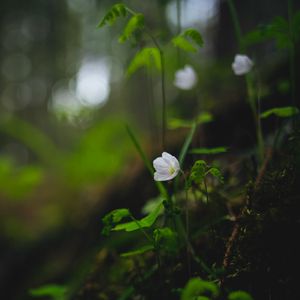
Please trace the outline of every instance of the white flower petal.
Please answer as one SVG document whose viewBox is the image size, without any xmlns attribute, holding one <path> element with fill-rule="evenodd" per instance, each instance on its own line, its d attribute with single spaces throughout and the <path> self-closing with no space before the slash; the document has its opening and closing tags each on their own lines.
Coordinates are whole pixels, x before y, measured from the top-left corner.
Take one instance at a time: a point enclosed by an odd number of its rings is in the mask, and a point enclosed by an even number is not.
<svg viewBox="0 0 300 300">
<path fill-rule="evenodd" d="M 232 68 L 236 76 L 237 75 L 243 75 L 247 73 L 252 69 L 253 65 L 254 65 L 252 61 L 249 57 L 245 55 L 238 54 L 236 55 L 235 56 L 234 61 L 232 64 Z"/>
<path fill-rule="evenodd" d="M 185 65 L 185 67 L 184 68 L 177 71 L 176 72 L 175 74 L 174 85 L 179 88 L 185 90 L 189 90 L 193 88 L 196 85 L 197 81 L 197 75 L 193 68 L 189 65 Z"/>
<path fill-rule="evenodd" d="M 155 172 L 154 175 L 154 180 L 157 181 L 168 181 L 174 178 L 178 174 L 174 175 L 175 173 L 171 175 L 170 174 L 166 175 L 162 174 L 158 172 Z"/>
<path fill-rule="evenodd" d="M 156 158 L 153 162 L 153 165 L 154 169 L 159 170 L 157 169 L 162 169 L 167 168 L 168 170 L 168 163 L 161 157 Z"/>
<path fill-rule="evenodd" d="M 177 158 L 166 152 L 163 152 L 161 157 L 156 158 L 153 162 L 153 166 L 156 172 L 154 174 L 154 180 L 159 181 L 165 181 L 170 180 L 174 178 L 178 175 L 180 168 Z"/>
</svg>

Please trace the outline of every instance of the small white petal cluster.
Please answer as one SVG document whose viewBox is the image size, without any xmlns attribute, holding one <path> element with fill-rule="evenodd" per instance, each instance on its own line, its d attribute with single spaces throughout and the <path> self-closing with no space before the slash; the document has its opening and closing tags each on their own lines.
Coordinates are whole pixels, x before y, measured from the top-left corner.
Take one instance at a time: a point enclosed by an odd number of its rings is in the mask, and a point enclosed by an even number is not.
<svg viewBox="0 0 300 300">
<path fill-rule="evenodd" d="M 178 161 L 177 158 L 166 152 L 163 152 L 161 157 L 156 158 L 153 162 L 153 166 L 155 170 L 154 176 L 154 180 L 157 181 L 167 181 L 172 179 L 176 177 L 180 170 L 180 166 Z"/>
<path fill-rule="evenodd" d="M 175 76 L 174 85 L 179 88 L 185 90 L 189 90 L 193 88 L 196 85 L 197 81 L 197 75 L 193 68 L 189 65 L 185 65 L 185 67 L 184 68 L 177 71 L 176 70 Z"/>
<path fill-rule="evenodd" d="M 234 61 L 232 64 L 232 68 L 236 76 L 237 75 L 243 75 L 249 72 L 252 68 L 254 64 L 250 58 L 246 55 L 236 54 L 238 55 L 235 55 Z"/>
</svg>

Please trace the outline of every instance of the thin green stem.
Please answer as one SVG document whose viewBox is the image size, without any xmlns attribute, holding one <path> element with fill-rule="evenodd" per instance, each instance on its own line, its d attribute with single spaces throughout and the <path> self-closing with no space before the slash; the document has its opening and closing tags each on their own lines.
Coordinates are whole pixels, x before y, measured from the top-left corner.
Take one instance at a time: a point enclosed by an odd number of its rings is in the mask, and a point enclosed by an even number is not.
<svg viewBox="0 0 300 300">
<path fill-rule="evenodd" d="M 296 57 L 295 48 L 295 38 L 294 34 L 292 21 L 293 19 L 293 2 L 292 0 L 288 0 L 288 16 L 289 28 L 289 32 L 291 43 L 290 47 L 289 48 L 289 58 L 290 70 L 291 90 L 291 100 L 293 105 L 297 107 L 296 98 L 296 76 L 295 61 Z"/>
<path fill-rule="evenodd" d="M 131 214 L 130 217 L 137 225 L 148 241 L 155 246 L 155 242 L 153 238 L 150 236 L 148 234 L 142 227 L 137 219 Z"/>
<path fill-rule="evenodd" d="M 191 253 L 190 246 L 191 244 L 189 238 L 190 233 L 189 224 L 189 220 L 188 201 L 188 182 L 185 174 L 181 169 L 180 171 L 184 179 L 185 187 L 184 185 L 185 195 L 185 231 L 187 242 L 186 247 L 187 257 L 188 275 L 190 278 L 191 274 Z"/>
<path fill-rule="evenodd" d="M 165 149 L 166 137 L 166 117 L 167 119 L 166 112 L 166 101 L 165 82 L 165 68 L 164 55 L 162 51 L 160 51 L 161 69 L 161 79 L 162 97 L 162 147 L 163 151 Z"/>
<path fill-rule="evenodd" d="M 206 198 L 208 204 L 209 202 L 209 198 L 207 186 L 206 178 L 205 176 L 203 181 L 204 183 Z"/>
<path fill-rule="evenodd" d="M 233 22 L 235 33 L 237 39 L 238 45 L 239 50 L 242 51 L 244 50 L 241 43 L 242 39 L 242 33 L 240 25 L 238 18 L 237 12 L 234 4 L 232 0 L 228 0 L 228 4 L 230 12 L 231 17 Z"/>
<path fill-rule="evenodd" d="M 166 149 L 165 148 L 166 142 L 166 117 L 167 119 L 166 112 L 166 101 L 165 82 L 165 66 L 164 53 L 162 49 L 156 39 L 148 29 L 146 27 L 145 31 L 151 39 L 158 50 L 160 55 L 161 69 L 161 82 L 162 102 L 162 150 Z"/>
<path fill-rule="evenodd" d="M 260 163 L 262 163 L 264 158 L 264 143 L 262 131 L 262 127 L 260 115 L 261 114 L 260 101 L 261 96 L 260 95 L 261 90 L 258 82 L 257 95 L 257 104 L 256 102 L 257 110 L 257 131 L 258 149 L 258 154 Z"/>
<path fill-rule="evenodd" d="M 259 107 L 260 95 L 255 96 L 252 81 L 249 74 L 246 74 L 245 78 L 246 82 L 248 98 L 248 101 L 251 108 L 255 125 L 258 150 L 258 158 L 261 164 L 262 163 L 264 152 L 264 143 L 263 138 L 260 121 Z M 236 9 L 233 0 L 227 0 L 230 12 L 234 27 L 236 37 L 238 44 L 239 51 L 243 52 L 246 50 L 242 43 L 242 32 Z"/>
<path fill-rule="evenodd" d="M 160 56 L 161 68 L 161 79 L 162 99 L 162 150 L 166 149 L 165 148 L 166 140 L 166 101 L 165 82 L 165 67 L 164 54 L 162 49 L 156 39 L 147 27 L 145 27 L 145 31 L 146 33 L 150 38 L 153 42 L 156 47 L 159 51 Z M 136 11 L 135 13 L 132 9 L 127 8 L 127 11 L 133 15 L 136 15 Z"/>
<path fill-rule="evenodd" d="M 176 0 L 176 4 L 177 20 L 177 32 L 178 36 L 180 34 L 182 29 L 181 24 L 181 0 Z M 180 50 L 177 46 L 177 63 L 179 67 L 181 62 Z"/>
</svg>

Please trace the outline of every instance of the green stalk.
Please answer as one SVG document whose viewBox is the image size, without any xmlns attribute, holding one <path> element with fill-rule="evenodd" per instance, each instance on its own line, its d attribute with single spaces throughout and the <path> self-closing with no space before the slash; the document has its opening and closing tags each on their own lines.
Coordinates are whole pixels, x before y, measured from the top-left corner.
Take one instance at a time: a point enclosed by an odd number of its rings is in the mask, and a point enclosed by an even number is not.
<svg viewBox="0 0 300 300">
<path fill-rule="evenodd" d="M 182 29 L 181 24 L 181 0 L 176 0 L 176 4 L 177 20 L 177 32 L 178 36 L 180 34 Z M 177 46 L 177 61 L 178 67 L 180 67 L 181 59 L 180 54 L 180 50 Z"/>
<path fill-rule="evenodd" d="M 130 213 L 130 217 L 137 225 L 148 241 L 152 244 L 153 244 L 154 247 L 156 247 L 155 242 L 148 234 L 143 228 L 140 224 L 138 220 L 131 214 Z"/>
<path fill-rule="evenodd" d="M 185 233 L 187 242 L 186 247 L 187 260 L 188 272 L 188 277 L 192 276 L 191 275 L 191 258 L 190 251 L 191 253 L 190 246 L 191 244 L 189 238 L 190 234 L 189 225 L 189 220 L 188 201 L 188 182 L 184 172 L 181 169 L 181 173 L 184 179 L 185 187 L 184 185 L 185 195 Z"/>
<path fill-rule="evenodd" d="M 238 43 L 239 50 L 242 51 L 244 50 L 242 46 L 241 47 L 242 34 L 240 24 L 238 19 L 237 12 L 232 0 L 228 0 L 228 4 L 231 17 L 233 22 L 235 33 Z"/>
<path fill-rule="evenodd" d="M 260 96 L 256 97 L 254 93 L 252 81 L 248 73 L 245 77 L 248 97 L 248 101 L 251 108 L 256 129 L 256 135 L 258 150 L 258 155 L 259 161 L 261 164 L 263 159 L 264 153 L 264 142 L 263 138 L 261 125 L 260 120 L 260 113 L 259 109 L 260 105 L 259 106 Z M 236 38 L 238 42 L 238 47 L 240 52 L 244 52 L 245 48 L 242 44 L 242 33 L 241 28 L 236 9 L 234 5 L 233 0 L 227 0 L 231 17 L 233 22 Z M 255 103 L 257 99 L 258 104 Z"/>
<path fill-rule="evenodd" d="M 292 22 L 293 16 L 293 2 L 292 0 L 288 0 L 288 16 L 289 28 L 289 32 L 291 43 L 290 47 L 289 48 L 289 57 L 290 71 L 291 91 L 292 105 L 296 107 L 297 106 L 296 99 L 296 77 L 295 60 L 296 56 L 295 51 L 295 38 L 293 30 Z"/>
<path fill-rule="evenodd" d="M 205 190 L 206 196 L 207 205 L 209 202 L 209 198 L 207 184 L 206 180 L 206 176 L 205 176 L 203 181 L 204 183 Z"/>
<path fill-rule="evenodd" d="M 160 55 L 161 69 L 161 78 L 162 98 L 162 150 L 165 150 L 166 140 L 166 102 L 165 81 L 165 67 L 164 54 L 162 49 L 156 39 L 147 27 L 145 27 L 145 31 L 151 39 L 158 50 Z M 132 9 L 127 8 L 127 11 L 133 15 L 136 15 L 136 11 L 135 13 Z"/>
<path fill-rule="evenodd" d="M 149 30 L 146 29 L 145 31 L 151 39 L 158 50 L 160 55 L 161 69 L 161 82 L 162 102 L 162 150 L 165 150 L 166 140 L 166 117 L 167 119 L 166 112 L 166 101 L 165 82 L 165 66 L 164 53 L 162 49 L 156 39 Z"/>
</svg>

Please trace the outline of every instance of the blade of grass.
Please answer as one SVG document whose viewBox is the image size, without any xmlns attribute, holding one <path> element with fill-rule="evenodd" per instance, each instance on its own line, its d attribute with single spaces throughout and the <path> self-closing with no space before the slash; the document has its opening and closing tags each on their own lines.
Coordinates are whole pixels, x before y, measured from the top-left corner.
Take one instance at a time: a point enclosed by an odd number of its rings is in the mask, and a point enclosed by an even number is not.
<svg viewBox="0 0 300 300">
<path fill-rule="evenodd" d="M 128 134 L 132 141 L 136 149 L 143 161 L 145 165 L 149 171 L 151 175 L 152 177 L 154 173 L 154 167 L 153 169 L 152 165 L 147 157 L 144 152 L 138 141 L 135 136 L 133 132 L 128 125 L 126 125 L 126 129 Z M 167 191 L 162 183 L 158 181 L 155 181 L 157 187 L 162 196 L 166 198 L 167 200 L 169 197 Z"/>
<path fill-rule="evenodd" d="M 189 147 L 191 143 L 196 130 L 197 124 L 195 121 L 192 125 L 190 130 L 181 149 L 179 156 L 179 163 L 181 168 L 182 168 L 187 152 Z M 174 188 L 176 194 L 177 188 L 178 190 L 179 177 L 177 177 L 174 183 Z"/>
<path fill-rule="evenodd" d="M 194 122 L 186 139 L 182 147 L 180 152 L 179 159 L 180 166 L 182 166 L 184 162 L 188 149 L 192 141 L 193 137 L 195 133 L 196 127 L 197 126 L 196 122 Z"/>
</svg>

